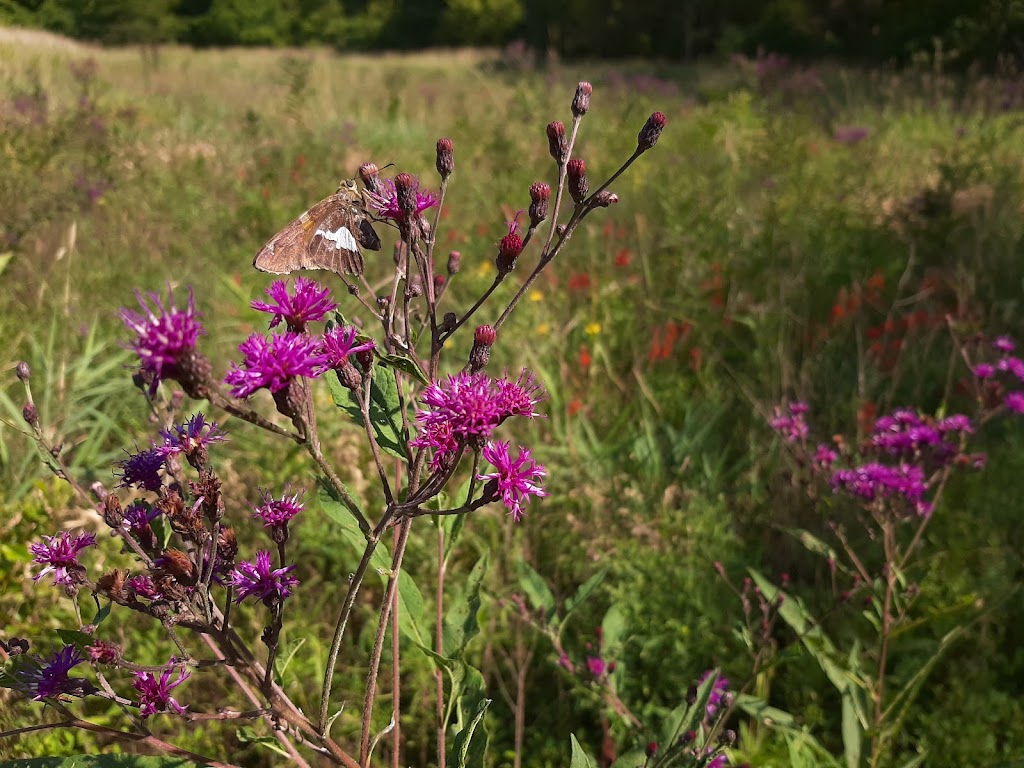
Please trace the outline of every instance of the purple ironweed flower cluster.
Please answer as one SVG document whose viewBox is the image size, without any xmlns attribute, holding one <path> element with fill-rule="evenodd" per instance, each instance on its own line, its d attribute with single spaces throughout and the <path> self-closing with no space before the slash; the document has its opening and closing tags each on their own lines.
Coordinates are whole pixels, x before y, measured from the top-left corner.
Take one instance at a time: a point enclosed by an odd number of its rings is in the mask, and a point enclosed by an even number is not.
<svg viewBox="0 0 1024 768">
<path fill-rule="evenodd" d="M 171 683 L 171 677 L 174 670 L 174 666 L 169 666 L 158 677 L 155 673 L 144 671 L 136 673 L 133 686 L 139 695 L 139 703 L 140 715 L 144 719 L 157 713 L 171 711 L 180 715 L 185 714 L 187 707 L 181 705 L 170 693 L 192 675 L 184 669 L 179 669 L 178 678 Z"/>
<path fill-rule="evenodd" d="M 86 659 L 73 645 L 66 645 L 45 662 L 34 658 L 29 659 L 17 669 L 15 676 L 17 688 L 31 695 L 34 701 L 49 698 L 59 698 L 66 695 L 75 696 L 84 696 L 92 691 L 92 685 L 82 678 L 74 678 L 69 675 L 69 671 Z"/>
<path fill-rule="evenodd" d="M 162 445 L 156 446 L 156 451 L 164 458 L 183 454 L 187 457 L 191 457 L 197 452 L 205 452 L 211 444 L 224 441 L 228 438 L 215 422 L 208 422 L 204 414 L 200 412 L 193 415 L 183 423 L 173 425 L 169 430 L 161 430 L 160 434 L 164 441 Z"/>
<path fill-rule="evenodd" d="M 81 582 L 86 570 L 78 561 L 79 552 L 97 543 L 94 534 L 87 532 L 73 536 L 69 531 L 63 531 L 55 536 L 44 536 L 47 542 L 31 544 L 29 548 L 33 556 L 33 562 L 45 567 L 33 577 L 36 582 L 52 571 L 54 575 L 54 585 L 73 586 Z"/>
<path fill-rule="evenodd" d="M 190 288 L 187 306 L 179 309 L 170 290 L 166 306 L 158 293 L 148 294 L 153 306 L 149 305 L 140 293 L 135 294 L 142 309 L 142 314 L 123 308 L 120 313 L 127 328 L 135 334 L 135 339 L 126 346 L 138 354 L 142 372 L 151 377 L 150 394 L 154 394 L 161 381 L 165 379 L 187 379 L 200 373 L 195 354 L 198 337 L 205 332 L 195 308 L 193 294 Z"/>
<path fill-rule="evenodd" d="M 546 475 L 546 469 L 532 458 L 530 450 L 520 447 L 518 456 L 512 460 L 509 451 L 509 442 L 492 442 L 486 444 L 482 451 L 483 458 L 494 467 L 495 471 L 479 475 L 478 479 L 494 482 L 503 502 L 516 522 L 520 521 L 525 514 L 523 504 L 528 503 L 530 496 L 544 497 L 548 495 L 539 484 Z"/>
<path fill-rule="evenodd" d="M 784 437 L 787 441 L 792 443 L 801 442 L 806 439 L 809 434 L 809 429 L 804 417 L 808 410 L 808 406 L 802 402 L 796 401 L 787 404 L 785 408 L 779 406 L 775 407 L 775 415 L 769 422 L 770 426 Z"/>
<path fill-rule="evenodd" d="M 323 373 L 327 359 L 320 351 L 320 345 L 317 339 L 300 333 L 288 332 L 281 334 L 272 334 L 269 339 L 256 332 L 238 346 L 244 357 L 241 366 L 233 364 L 224 381 L 231 387 L 233 396 L 244 399 L 263 387 L 274 393 L 286 388 L 291 381 L 299 377 L 316 377 Z"/>
<path fill-rule="evenodd" d="M 419 215 L 438 204 L 439 200 L 434 193 L 421 191 L 419 181 L 412 176 L 408 180 L 401 178 L 410 174 L 400 174 L 393 179 L 380 180 L 377 190 L 368 190 L 367 195 L 371 207 L 380 218 L 400 222 Z M 407 193 L 412 205 L 401 200 Z M 408 194 L 403 188 L 403 181 L 408 189 Z"/>
<path fill-rule="evenodd" d="M 719 674 L 714 681 L 712 690 L 706 706 L 705 722 L 709 722 L 713 721 L 720 708 L 725 704 L 725 698 L 729 688 L 729 680 L 723 676 Z M 706 670 L 699 679 L 699 684 L 705 683 L 715 670 Z"/>
<path fill-rule="evenodd" d="M 266 293 L 273 303 L 253 300 L 250 305 L 253 309 L 273 315 L 269 327 L 273 328 L 284 321 L 289 331 L 302 332 L 308 323 L 322 320 L 327 314 L 337 308 L 337 303 L 332 300 L 329 289 L 310 279 L 300 276 L 295 279 L 293 293 L 289 293 L 287 282 L 282 280 L 275 281 L 267 288 Z"/>
<path fill-rule="evenodd" d="M 347 326 L 335 326 L 326 331 L 322 339 L 321 353 L 326 359 L 327 366 L 332 369 L 340 369 L 349 364 L 349 356 L 361 352 L 372 352 L 376 347 L 376 342 L 372 339 L 360 341 L 358 331 L 355 327 Z"/>
<path fill-rule="evenodd" d="M 1014 340 L 1008 336 L 1002 335 L 991 341 L 991 347 L 998 355 L 995 359 L 978 362 L 973 365 L 971 370 L 978 383 L 980 398 L 986 407 L 1004 406 L 1009 411 L 1024 415 L 1024 389 L 1020 388 L 1024 383 L 1024 360 L 1014 355 L 1017 346 Z"/>
<path fill-rule="evenodd" d="M 287 525 L 290 520 L 303 511 L 304 507 L 301 498 L 303 494 L 299 492 L 288 496 L 287 491 L 279 498 L 274 498 L 269 491 L 259 489 L 263 499 L 263 505 L 251 505 L 254 513 L 253 517 L 261 520 L 265 526 L 274 527 L 281 527 Z"/>
<path fill-rule="evenodd" d="M 273 568 L 269 551 L 261 550 L 256 553 L 255 562 L 244 561 L 238 564 L 229 576 L 230 582 L 237 590 L 236 603 L 240 603 L 248 597 L 254 597 L 270 607 L 278 604 L 291 594 L 292 588 L 299 584 L 299 579 L 289 574 L 296 567 L 292 565 L 281 568 Z"/>
</svg>

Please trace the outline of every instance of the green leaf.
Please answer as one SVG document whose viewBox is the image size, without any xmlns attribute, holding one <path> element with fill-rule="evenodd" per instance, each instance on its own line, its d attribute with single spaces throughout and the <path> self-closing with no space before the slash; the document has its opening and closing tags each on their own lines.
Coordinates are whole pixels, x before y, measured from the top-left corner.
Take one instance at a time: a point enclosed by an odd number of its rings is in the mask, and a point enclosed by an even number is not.
<svg viewBox="0 0 1024 768">
<path fill-rule="evenodd" d="M 607 573 L 607 567 L 603 567 L 594 574 L 579 587 L 574 595 L 565 600 L 563 611 L 562 619 L 564 622 L 572 612 L 587 600 L 587 599 L 603 581 Z"/>
<path fill-rule="evenodd" d="M 516 562 L 519 576 L 519 583 L 532 606 L 542 612 L 545 622 L 550 621 L 555 612 L 555 598 L 547 584 L 538 572 L 524 560 L 520 559 Z"/>
<path fill-rule="evenodd" d="M 597 768 L 597 764 L 594 760 L 579 743 L 574 734 L 571 734 L 571 755 L 570 768 Z"/>
<path fill-rule="evenodd" d="M 457 768 L 484 768 L 489 739 L 484 716 L 491 702 L 484 694 L 484 682 L 481 673 L 476 669 L 462 662 L 457 662 L 462 678 L 460 685 L 462 692 L 455 701 L 456 721 L 452 728 L 453 736 L 449 762 L 454 764 Z"/>
<path fill-rule="evenodd" d="M 424 602 L 421 592 L 408 573 L 403 570 L 399 572 L 398 589 L 399 615 L 399 626 L 402 634 L 422 646 L 425 635 L 422 629 Z M 333 497 L 330 489 L 321 485 L 318 494 L 319 505 L 326 515 L 339 526 L 343 539 L 360 558 L 363 554 L 368 543 L 355 519 L 341 503 Z M 385 584 L 390 573 L 392 560 L 387 546 L 379 541 L 371 557 L 369 568 L 376 572 Z"/>
<path fill-rule="evenodd" d="M 64 629 L 57 629 L 56 633 L 66 645 L 72 645 L 81 650 L 93 643 L 93 638 L 89 635 L 81 631 Z"/>
<path fill-rule="evenodd" d="M 98 626 L 110 615 L 113 602 L 108 600 L 106 604 L 100 607 L 94 617 L 92 623 L 94 626 Z"/>
<path fill-rule="evenodd" d="M 196 768 L 203 765 L 183 758 L 163 756 L 142 756 L 121 754 L 97 755 L 79 755 L 67 757 L 48 757 L 0 762 L 0 768 Z"/>
<path fill-rule="evenodd" d="M 636 747 L 629 750 L 618 757 L 610 768 L 641 768 L 648 762 L 645 748 Z"/>
<path fill-rule="evenodd" d="M 450 601 L 444 618 L 443 635 L 445 653 L 452 658 L 461 657 L 467 645 L 479 633 L 478 614 L 481 604 L 480 591 L 489 563 L 489 553 L 485 552 L 474 567 L 465 582 L 460 599 Z"/>
<path fill-rule="evenodd" d="M 431 382 L 418 362 L 412 358 L 408 356 L 396 354 L 382 354 L 379 359 L 384 365 L 388 365 L 414 378 L 425 386 L 429 386 Z"/>
<path fill-rule="evenodd" d="M 306 637 L 301 637 L 296 640 L 291 641 L 285 644 L 275 660 L 275 674 L 279 680 L 282 678 L 287 668 L 293 659 L 298 650 L 304 645 L 307 639 Z"/>
<path fill-rule="evenodd" d="M 672 711 L 666 718 L 659 733 L 658 744 L 674 745 L 680 736 L 690 731 L 696 732 L 698 736 L 697 746 L 703 746 L 701 739 L 703 731 L 698 728 L 705 719 L 707 705 L 711 697 L 713 689 L 719 675 L 719 670 L 715 669 L 710 671 L 706 679 L 698 686 L 696 696 L 693 703 L 689 704 L 685 702 Z"/>
<path fill-rule="evenodd" d="M 626 630 L 626 622 L 625 613 L 620 605 L 616 603 L 609 608 L 602 621 L 602 640 L 606 651 L 614 651 L 622 646 Z"/>
<path fill-rule="evenodd" d="M 369 415 L 375 438 L 381 450 L 400 459 L 409 460 L 409 452 L 403 433 L 401 406 L 397 383 L 393 374 L 383 366 L 374 366 L 370 391 Z M 349 414 L 355 422 L 365 429 L 362 412 L 355 394 L 340 383 L 336 371 L 326 376 L 334 403 Z"/>
<path fill-rule="evenodd" d="M 239 741 L 243 744 L 251 744 L 261 746 L 279 754 L 290 759 L 290 756 L 277 739 L 269 736 L 259 736 L 251 726 L 243 726 L 236 730 L 236 735 Z"/>
<path fill-rule="evenodd" d="M 796 720 L 792 714 L 768 705 L 763 699 L 747 694 L 739 693 L 735 700 L 737 706 L 745 712 L 760 722 L 770 727 L 779 727 L 789 729 L 799 729 Z"/>
<path fill-rule="evenodd" d="M 794 528 L 783 529 L 795 538 L 807 549 L 813 553 L 817 554 L 839 564 L 841 560 L 834 549 L 825 542 L 804 529 Z"/>
</svg>

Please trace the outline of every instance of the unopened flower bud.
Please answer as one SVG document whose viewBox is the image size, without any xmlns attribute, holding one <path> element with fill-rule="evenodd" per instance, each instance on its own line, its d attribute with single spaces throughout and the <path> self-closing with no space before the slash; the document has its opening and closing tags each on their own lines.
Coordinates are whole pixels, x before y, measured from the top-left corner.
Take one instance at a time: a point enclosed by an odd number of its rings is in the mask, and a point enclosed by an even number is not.
<svg viewBox="0 0 1024 768">
<path fill-rule="evenodd" d="M 638 135 L 638 149 L 641 153 L 652 148 L 658 141 L 666 123 L 666 118 L 664 114 L 660 112 L 653 112 Z"/>
<path fill-rule="evenodd" d="M 531 203 L 529 207 L 530 227 L 535 228 L 546 219 L 548 211 L 548 204 L 550 197 L 551 189 L 548 184 L 541 182 L 536 182 L 530 188 Z"/>
<path fill-rule="evenodd" d="M 350 362 L 346 361 L 341 367 L 336 369 L 337 375 L 340 383 L 348 389 L 356 392 L 360 391 L 362 380 L 362 374 Z"/>
<path fill-rule="evenodd" d="M 565 164 L 568 156 L 568 141 L 564 124 L 559 121 L 554 121 L 549 123 L 546 130 L 549 142 L 549 152 L 559 165 Z"/>
<path fill-rule="evenodd" d="M 18 379 L 23 382 L 27 382 L 31 375 L 31 370 L 29 365 L 23 361 L 16 363 L 15 372 Z"/>
<path fill-rule="evenodd" d="M 514 222 L 510 227 L 509 233 L 499 241 L 498 254 L 496 260 L 496 264 L 499 274 L 503 276 L 509 273 L 514 268 L 516 260 L 523 249 L 523 241 L 517 230 L 517 226 Z"/>
<path fill-rule="evenodd" d="M 687 690 L 686 697 L 686 701 L 688 705 L 692 705 L 696 702 L 697 698 L 697 688 L 695 685 L 691 685 Z"/>
<path fill-rule="evenodd" d="M 433 279 L 435 292 L 442 290 L 447 280 L 445 275 L 439 274 L 435 274 Z"/>
<path fill-rule="evenodd" d="M 656 742 L 652 741 L 647 744 L 645 752 L 647 758 L 649 759 L 653 758 L 656 754 L 658 750 L 658 746 Z"/>
<path fill-rule="evenodd" d="M 116 643 L 97 639 L 94 643 L 86 648 L 91 661 L 102 664 L 113 664 L 120 660 L 122 654 L 122 650 L 120 645 Z"/>
<path fill-rule="evenodd" d="M 567 171 L 567 175 L 568 179 L 567 183 L 568 189 L 573 200 L 578 204 L 582 203 L 589 191 L 589 187 L 586 175 L 586 162 L 581 158 L 574 158 L 568 162 Z"/>
<path fill-rule="evenodd" d="M 423 295 L 423 285 L 421 277 L 415 274 L 407 284 L 405 293 L 410 298 L 415 298 Z"/>
<path fill-rule="evenodd" d="M 574 117 L 581 117 L 586 114 L 590 106 L 590 97 L 593 90 L 592 85 L 588 82 L 583 81 L 578 84 L 571 107 Z"/>
<path fill-rule="evenodd" d="M 450 138 L 444 137 L 438 140 L 436 146 L 436 168 L 442 180 L 447 179 L 452 173 L 455 166 L 453 150 L 453 144 Z"/>
<path fill-rule="evenodd" d="M 457 321 L 457 315 L 453 312 L 447 312 L 443 317 L 442 321 L 439 327 L 440 332 L 449 333 L 456 325 Z"/>
<path fill-rule="evenodd" d="M 469 356 L 469 360 L 471 372 L 475 373 L 483 369 L 489 363 L 491 348 L 496 340 L 496 331 L 491 325 L 481 325 L 476 328 L 474 335 L 474 344 Z"/>
<path fill-rule="evenodd" d="M 449 276 L 453 276 L 459 272 L 461 265 L 461 253 L 458 251 L 452 251 L 449 255 L 447 263 L 447 272 Z"/>
<path fill-rule="evenodd" d="M 691 743 L 695 740 L 696 736 L 696 732 L 692 729 L 685 732 L 680 738 L 680 742 L 683 746 Z"/>
<path fill-rule="evenodd" d="M 372 162 L 368 162 L 361 165 L 358 171 L 359 177 L 367 190 L 374 193 L 380 193 L 382 184 L 381 186 L 378 167 Z"/>
<path fill-rule="evenodd" d="M 37 409 L 33 403 L 28 403 L 23 407 L 22 414 L 25 422 L 35 429 L 39 427 L 39 418 Z"/>
<path fill-rule="evenodd" d="M 410 219 L 416 212 L 416 182 L 413 176 L 405 171 L 395 176 L 394 181 L 398 206 L 406 220 Z"/>
<path fill-rule="evenodd" d="M 224 564 L 233 564 L 238 552 L 238 545 L 236 536 L 233 528 L 226 526 L 220 528 L 218 533 L 217 550 L 217 560 Z"/>
<path fill-rule="evenodd" d="M 374 353 L 372 349 L 367 349 L 365 350 L 361 350 L 355 353 L 355 358 L 365 372 L 370 372 L 374 359 Z"/>
<path fill-rule="evenodd" d="M 595 207 L 608 207 L 619 202 L 619 198 L 618 195 L 608 190 L 603 190 L 594 197 L 593 203 Z"/>
</svg>

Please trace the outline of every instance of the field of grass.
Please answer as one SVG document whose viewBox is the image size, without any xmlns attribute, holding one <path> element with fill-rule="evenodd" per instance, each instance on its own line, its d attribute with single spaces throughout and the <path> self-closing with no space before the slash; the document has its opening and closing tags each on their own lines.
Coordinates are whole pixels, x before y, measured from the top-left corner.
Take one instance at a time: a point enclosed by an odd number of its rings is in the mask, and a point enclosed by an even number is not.
<svg viewBox="0 0 1024 768">
<path fill-rule="evenodd" d="M 787 581 L 848 652 L 865 628 L 864 605 L 840 601 L 833 574 L 789 532 L 801 528 L 827 538 L 830 498 L 810 499 L 789 456 L 766 424 L 777 402 L 808 401 L 817 434 L 863 438 L 865 419 L 906 404 L 930 413 L 963 411 L 972 401 L 951 333 L 1024 336 L 1020 299 L 1024 290 L 1024 90 L 1015 79 L 953 79 L 934 68 L 900 73 L 801 68 L 765 61 L 682 69 L 647 63 L 533 65 L 513 53 L 454 51 L 412 55 L 344 56 L 312 51 L 98 50 L 36 33 L 0 33 L 0 372 L 0 637 L 38 637 L 75 621 L 65 597 L 32 577 L 28 544 L 65 527 L 102 531 L 102 522 L 46 471 L 23 427 L 16 361 L 27 360 L 44 432 L 65 442 L 65 458 L 81 483 L 116 484 L 110 464 L 154 434 L 144 400 L 134 387 L 118 308 L 134 304 L 133 292 L 192 286 L 207 329 L 201 348 L 223 372 L 240 342 L 265 321 L 247 306 L 270 282 L 249 265 L 263 241 L 368 160 L 416 174 L 433 189 L 435 140 L 451 137 L 457 160 L 437 237 L 439 252 L 461 251 L 462 266 L 445 299 L 462 311 L 492 282 L 496 245 L 537 180 L 555 181 L 544 128 L 551 119 L 566 119 L 577 80 L 590 80 L 595 92 L 577 144 L 594 186 L 629 156 L 648 114 L 659 109 L 669 118 L 663 138 L 612 187 L 622 202 L 589 218 L 502 331 L 490 368 L 533 367 L 549 392 L 545 414 L 520 433 L 549 469 L 549 494 L 517 525 L 495 505 L 469 518 L 447 579 L 455 591 L 484 552 L 490 552 L 478 636 L 470 650 L 494 701 L 488 715 L 493 765 L 567 765 L 570 733 L 605 760 L 645 742 L 706 669 L 719 666 L 734 686 L 793 716 L 774 725 L 736 708 L 728 724 L 739 733 L 732 763 L 766 767 L 844 765 L 842 699 L 803 639 L 779 621 L 771 664 L 755 668 L 743 628 L 743 607 L 715 566 L 739 584 L 750 567 Z M 1022 593 L 1024 425 L 1007 418 L 988 425 L 974 440 L 989 455 L 984 473 L 953 478 L 925 534 L 924 554 L 905 577 L 918 593 L 911 633 L 894 639 L 887 661 L 893 688 L 913 688 L 900 728 L 880 766 L 904 766 L 921 754 L 927 767 L 1024 766 L 1024 597 Z M 339 590 L 359 555 L 314 504 L 293 532 L 300 579 L 294 613 L 306 617 L 287 690 L 301 707 L 314 711 Z M 257 487 L 314 486 L 313 470 L 301 452 L 230 418 L 231 460 L 218 466 L 243 549 L 250 552 L 260 532 L 242 526 Z M 403 765 L 434 765 L 433 681 L 428 659 L 404 651 Z M 335 687 L 351 702 L 333 729 L 337 739 L 358 738 L 361 689 L 381 587 L 365 588 Z M 561 630 L 561 650 L 515 607 L 531 583 L 520 563 L 530 563 L 560 604 L 599 570 L 605 578 Z M 166 740 L 243 765 L 279 765 L 278 754 L 236 739 L 233 728 L 195 729 L 163 716 L 153 726 Z M 372 461 L 349 424 L 323 424 L 324 441 L 350 487 L 374 500 Z M 0 759 L 97 751 L 106 743 L 81 731 L 57 730 L 0 741 Z M 171 652 L 158 626 L 124 622 L 107 629 L 138 663 L 161 664 Z M 435 529 L 415 528 L 404 568 L 431 583 Z M 0 731 L 39 722 L 42 708 L 0 689 Z M 192 687 L 189 702 L 197 712 L 227 705 L 224 681 Z M 578 671 L 592 655 L 617 663 L 604 681 L 559 664 L 562 649 Z M 926 677 L 913 677 L 943 636 L 960 632 Z M 118 725 L 121 711 L 93 704 L 85 710 L 98 723 Z M 99 573 L 124 559 L 101 545 L 90 564 Z M 371 282 L 389 272 L 390 242 L 368 267 Z M 464 360 L 472 341 L 457 336 L 452 360 Z M 241 612 L 240 625 L 259 636 L 259 617 Z M 519 284 L 512 278 L 498 290 L 505 302 Z"/>
</svg>

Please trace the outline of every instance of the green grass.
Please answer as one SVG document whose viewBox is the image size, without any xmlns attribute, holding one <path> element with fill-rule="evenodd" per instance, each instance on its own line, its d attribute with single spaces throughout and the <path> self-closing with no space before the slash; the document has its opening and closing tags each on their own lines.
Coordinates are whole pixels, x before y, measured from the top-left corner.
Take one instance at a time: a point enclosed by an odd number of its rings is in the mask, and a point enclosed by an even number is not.
<svg viewBox="0 0 1024 768">
<path fill-rule="evenodd" d="M 518 642 L 532 643 L 524 766 L 564 765 L 570 731 L 597 753 L 604 720 L 621 748 L 646 739 L 597 705 L 577 708 L 550 645 L 511 620 L 507 601 L 517 590 L 515 560 L 527 558 L 564 600 L 604 561 L 612 564 L 605 585 L 568 625 L 566 647 L 581 661 L 609 604 L 623 605 L 629 634 L 620 651 L 620 694 L 653 728 L 704 669 L 720 664 L 739 688 L 750 668 L 733 632 L 741 610 L 714 575 L 713 562 L 788 572 L 815 602 L 828 604 L 827 576 L 777 529 L 787 526 L 819 527 L 820 514 L 788 486 L 764 420 L 775 401 L 796 395 L 812 402 L 823 433 L 847 429 L 864 403 L 945 407 L 945 373 L 951 346 L 940 318 L 948 313 L 967 329 L 1024 334 L 1020 318 L 1024 131 L 1017 114 L 994 111 L 1002 83 L 960 82 L 930 73 L 867 73 L 822 67 L 819 86 L 766 85 L 739 69 L 567 64 L 533 72 L 511 69 L 492 51 L 344 57 L 315 51 L 98 50 L 40 36 L 1 38 L 0 235 L 9 237 L 0 298 L 1 367 L 12 382 L 0 395 L 0 533 L 0 624 L 8 635 L 38 635 L 70 617 L 64 600 L 29 582 L 27 543 L 66 525 L 99 526 L 42 468 L 20 428 L 21 390 L 12 373 L 18 359 L 33 364 L 33 389 L 47 434 L 64 436 L 68 461 L 82 481 L 112 483 L 110 462 L 152 433 L 143 401 L 132 388 L 116 309 L 133 303 L 132 291 L 194 286 L 209 334 L 201 345 L 222 372 L 240 340 L 263 322 L 246 306 L 270 281 L 250 268 L 251 256 L 270 235 L 368 159 L 418 174 L 433 187 L 434 140 L 446 134 L 455 142 L 457 163 L 438 246 L 464 255 L 450 294 L 452 309 L 464 308 L 491 280 L 496 244 L 536 179 L 554 180 L 543 126 L 566 116 L 576 80 L 589 78 L 596 88 L 578 145 L 594 185 L 628 156 L 647 114 L 659 108 L 670 122 L 658 146 L 613 187 L 622 202 L 588 221 L 502 334 L 491 367 L 534 366 L 550 391 L 547 415 L 527 436 L 551 471 L 551 494 L 517 527 L 497 509 L 475 513 L 460 544 L 452 584 L 488 549 L 492 559 L 476 655 L 490 685 L 494 765 L 511 763 L 512 711 L 504 694 Z M 971 595 L 986 607 L 919 699 L 904 730 L 903 759 L 926 747 L 930 766 L 992 765 L 1024 754 L 1018 636 L 1024 607 L 1013 587 L 1019 581 L 1017 433 L 992 437 L 986 481 L 956 486 L 930 532 L 928 567 L 915 576 L 936 605 Z M 306 620 L 289 693 L 312 710 L 329 635 L 337 590 L 358 559 L 322 514 L 311 510 L 297 529 L 302 586 L 294 605 Z M 231 422 L 233 459 L 219 468 L 239 527 L 257 487 L 312 482 L 301 454 Z M 829 749 L 841 750 L 838 707 L 819 671 L 786 637 L 772 685 L 773 703 L 794 713 Z M 433 748 L 428 663 L 409 649 L 404 724 L 409 764 L 429 765 Z M 274 757 L 214 729 L 204 736 L 164 718 L 158 724 L 170 740 L 251 765 L 274 764 Z M 379 587 L 367 590 L 336 686 L 352 702 L 359 693 Z M 345 425 L 326 424 L 327 445 L 354 489 L 367 491 L 374 475 L 365 452 Z M 2 757 L 99 748 L 94 739 L 65 733 L 0 742 Z M 169 655 L 154 627 L 120 625 L 115 632 L 138 661 L 156 663 Z M 783 739 L 770 733 L 748 743 L 742 757 L 759 766 L 789 765 Z M 433 534 L 427 524 L 415 533 L 406 566 L 429 585 Z M 923 318 L 900 332 L 902 345 L 873 353 L 871 328 L 916 314 Z M 2 729 L 37 721 L 39 709 L 0 694 Z M 894 649 L 896 676 L 928 651 L 909 642 Z M 835 127 L 868 127 L 868 139 L 849 146 L 832 137 Z M 46 119 L 7 109 L 18 96 L 38 105 L 45 94 Z M 215 685 L 193 699 L 196 710 L 222 705 L 224 691 Z M 334 728 L 345 739 L 359 730 L 354 706 Z M 68 63 L 95 60 L 95 78 L 74 78 Z M 384 275 L 390 259 L 387 244 L 371 274 Z M 452 360 L 463 360 L 469 341 L 456 341 Z M 243 546 L 256 544 L 259 532 L 241 530 Z M 853 627 L 855 612 L 840 616 L 836 626 Z M 117 710 L 89 712 L 116 723 Z"/>
</svg>

